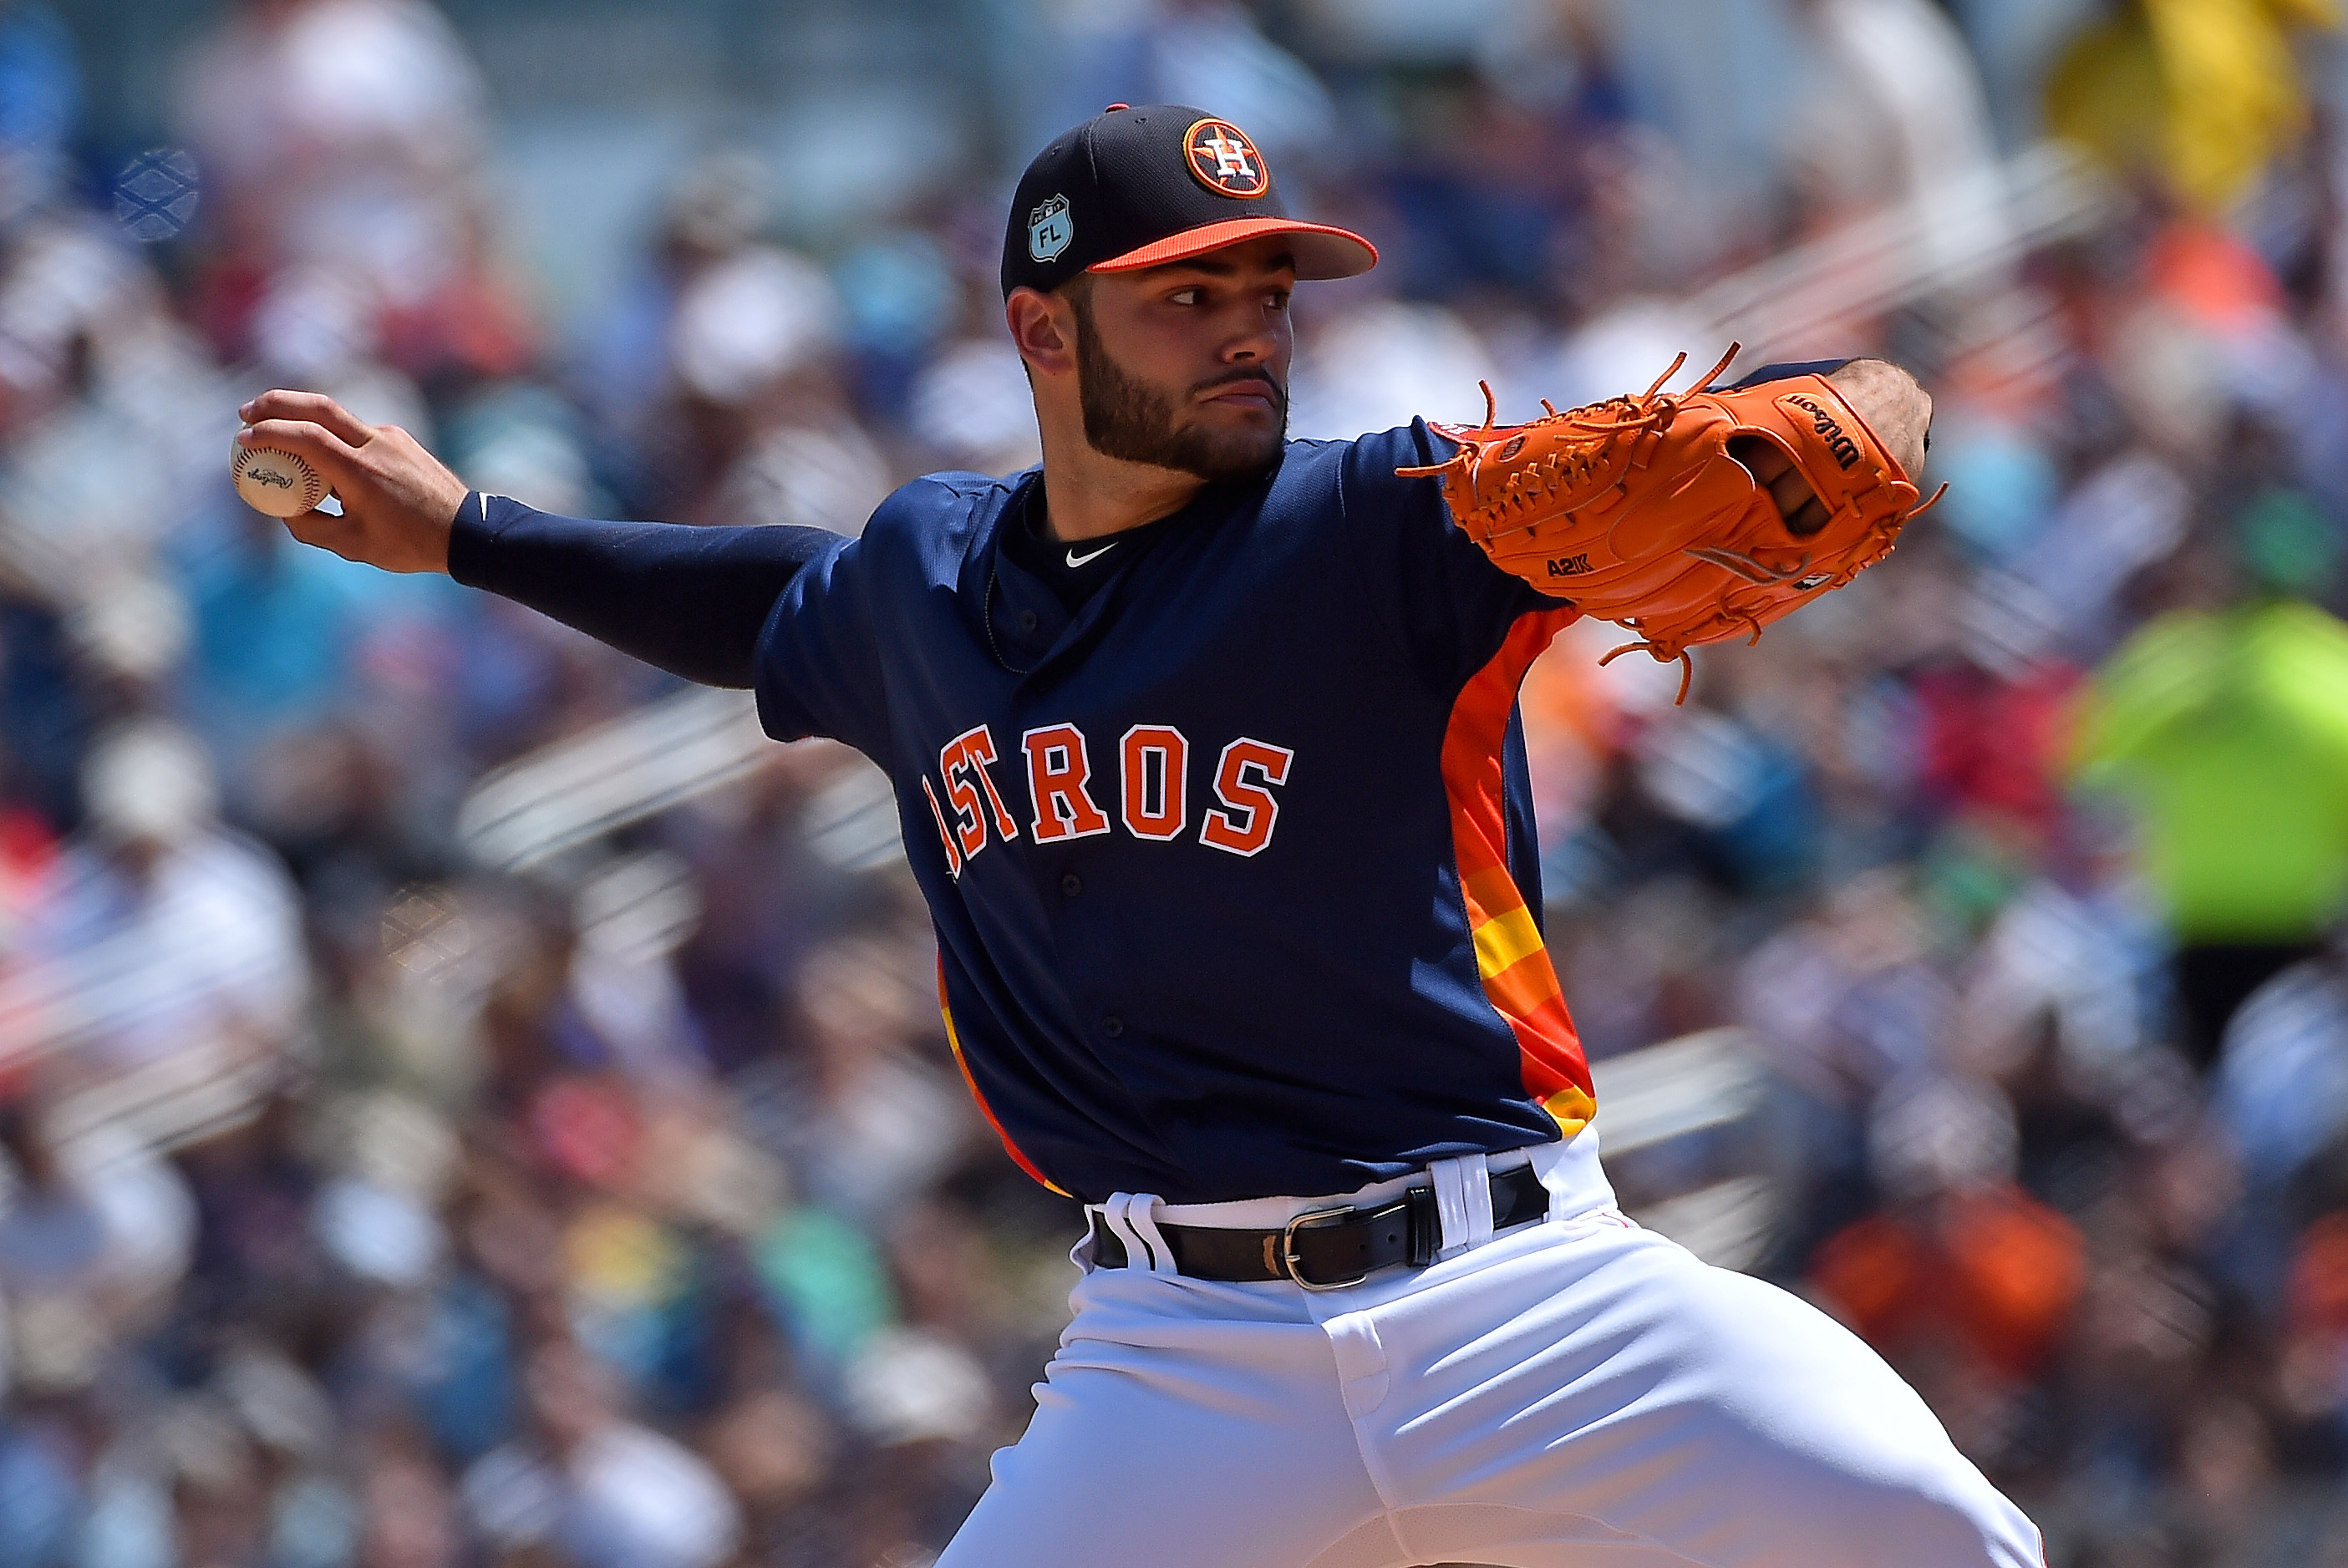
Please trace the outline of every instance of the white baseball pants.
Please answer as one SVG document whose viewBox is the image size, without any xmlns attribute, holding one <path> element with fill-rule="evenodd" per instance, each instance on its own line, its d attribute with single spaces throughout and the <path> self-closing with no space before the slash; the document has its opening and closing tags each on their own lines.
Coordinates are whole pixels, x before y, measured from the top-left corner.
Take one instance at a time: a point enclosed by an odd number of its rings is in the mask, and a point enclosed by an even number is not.
<svg viewBox="0 0 2348 1568">
<path fill-rule="evenodd" d="M 1482 1157 L 1439 1163 L 1446 1252 L 1431 1268 L 1387 1270 L 1350 1289 L 1312 1294 L 1286 1282 L 1230 1285 L 1150 1272 L 1144 1241 L 1159 1221 L 1263 1226 L 1330 1201 L 1275 1199 L 1183 1209 L 1124 1196 L 1105 1206 L 1134 1264 L 1086 1272 L 1027 1433 L 994 1457 L 993 1481 L 937 1568 L 1406 1568 L 1460 1562 L 1509 1568 L 2041 1568 L 2044 1552 L 2035 1527 L 1955 1450 L 1928 1408 L 1868 1347 L 1825 1315 L 1777 1287 L 1712 1266 L 1615 1212 L 1590 1132 L 1534 1153 L 1553 1199 L 1550 1218 L 1492 1236 Z M 1354 1202 L 1385 1202 L 1404 1182 L 1365 1188 Z"/>
</svg>

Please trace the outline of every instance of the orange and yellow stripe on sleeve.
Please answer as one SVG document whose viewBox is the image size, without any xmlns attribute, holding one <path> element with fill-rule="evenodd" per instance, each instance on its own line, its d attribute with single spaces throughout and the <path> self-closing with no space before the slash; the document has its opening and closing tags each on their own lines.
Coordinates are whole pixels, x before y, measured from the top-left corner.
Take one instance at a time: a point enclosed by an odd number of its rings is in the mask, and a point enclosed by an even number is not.
<svg viewBox="0 0 2348 1568">
<path fill-rule="evenodd" d="M 1528 1094 L 1543 1103 L 1570 1137 L 1596 1113 L 1587 1062 L 1539 927 L 1508 866 L 1503 746 L 1509 720 L 1525 670 L 1576 613 L 1561 610 L 1520 618 L 1499 651 L 1464 687 L 1455 704 L 1440 756 L 1463 899 L 1486 995 L 1509 1025 L 1519 1045 L 1521 1074 Z"/>
</svg>

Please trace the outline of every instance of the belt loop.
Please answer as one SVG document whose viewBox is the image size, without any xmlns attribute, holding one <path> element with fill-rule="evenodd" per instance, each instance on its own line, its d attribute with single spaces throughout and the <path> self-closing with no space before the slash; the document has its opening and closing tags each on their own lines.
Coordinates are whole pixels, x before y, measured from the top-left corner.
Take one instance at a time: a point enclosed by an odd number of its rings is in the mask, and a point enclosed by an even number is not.
<svg viewBox="0 0 2348 1568">
<path fill-rule="evenodd" d="M 1442 1250 L 1437 1256 L 1446 1258 L 1488 1240 L 1493 1233 L 1493 1214 L 1488 1157 L 1481 1152 L 1431 1162 L 1429 1167 L 1442 1227 Z"/>
<path fill-rule="evenodd" d="M 1171 1276 L 1179 1273 L 1170 1245 L 1159 1229 L 1155 1216 L 1162 1200 L 1155 1194 L 1139 1194 L 1130 1195 L 1127 1214 L 1128 1225 L 1143 1241 L 1150 1260 L 1150 1272 Z"/>
<path fill-rule="evenodd" d="M 1124 1268 L 1130 1270 L 1144 1270 L 1149 1266 L 1148 1253 L 1125 1217 L 1132 1194 L 1125 1193 L 1114 1193 L 1107 1199 L 1102 1207 L 1101 1217 L 1103 1224 L 1118 1240 L 1126 1255 Z"/>
<path fill-rule="evenodd" d="M 1176 1273 L 1169 1247 L 1156 1224 L 1154 1213 L 1159 1202 L 1156 1195 L 1121 1193 L 1112 1194 L 1103 1206 L 1102 1219 L 1126 1247 L 1126 1269 L 1167 1274 Z"/>
<path fill-rule="evenodd" d="M 1465 1194 L 1468 1205 L 1468 1233 L 1466 1243 L 1471 1248 L 1489 1242 L 1495 1231 L 1495 1217 L 1488 1155 L 1482 1151 L 1462 1157 Z"/>
</svg>

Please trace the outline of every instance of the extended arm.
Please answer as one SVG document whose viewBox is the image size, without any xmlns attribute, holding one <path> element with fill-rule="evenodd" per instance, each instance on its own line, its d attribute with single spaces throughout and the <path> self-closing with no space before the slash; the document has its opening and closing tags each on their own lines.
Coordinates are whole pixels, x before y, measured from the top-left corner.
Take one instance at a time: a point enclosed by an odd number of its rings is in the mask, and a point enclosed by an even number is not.
<svg viewBox="0 0 2348 1568">
<path fill-rule="evenodd" d="M 582 520 L 538 512 L 510 499 L 474 493 L 402 429 L 364 425 L 321 394 L 271 392 L 245 405 L 242 445 L 289 449 L 317 466 L 345 509 L 340 518 L 316 510 L 287 520 L 295 538 L 392 571 L 446 571 L 461 582 L 505 596 L 677 675 L 717 686 L 749 687 L 759 631 L 777 599 L 801 566 L 838 541 L 824 530 L 797 528 L 703 528 Z"/>
<path fill-rule="evenodd" d="M 697 528 L 669 524 L 592 521 L 539 512 L 504 497 L 466 496 L 450 537 L 447 567 L 455 580 L 511 599 L 657 667 L 702 684 L 750 688 L 759 632 L 775 602 L 802 565 L 839 541 L 821 528 L 789 527 Z"/>
</svg>

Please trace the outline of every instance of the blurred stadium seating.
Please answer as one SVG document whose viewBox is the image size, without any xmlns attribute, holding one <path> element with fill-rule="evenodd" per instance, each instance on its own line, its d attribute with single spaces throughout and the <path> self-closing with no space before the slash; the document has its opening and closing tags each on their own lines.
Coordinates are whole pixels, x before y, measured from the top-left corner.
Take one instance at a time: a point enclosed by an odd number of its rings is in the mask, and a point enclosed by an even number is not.
<svg viewBox="0 0 2348 1568">
<path fill-rule="evenodd" d="M 688 690 L 506 604 L 307 552 L 234 500 L 224 457 L 242 397 L 294 382 L 415 430 L 477 485 L 570 512 L 856 528 L 891 486 L 929 468 L 1023 466 L 1035 437 L 993 276 L 1011 178 L 1043 138 L 1112 100 L 1199 102 L 1251 129 L 1300 207 L 1369 231 L 1386 264 L 1300 296 L 1295 433 L 1333 438 L 1408 419 L 1582 402 L 1643 384 L 1673 356 L 1891 354 L 1938 396 L 1931 475 L 1953 489 L 1888 563 L 1752 647 L 1700 654 L 1694 697 L 1577 627 L 1526 684 L 1552 943 L 1598 1071 L 1612 1173 L 1632 1211 L 1708 1256 L 1805 1290 L 1877 1343 L 2048 1533 L 2054 1568 L 2348 1563 L 2348 70 L 2331 0 L 0 0 L 0 1568 L 921 1568 L 977 1496 L 1062 1324 L 1076 1212 L 1013 1169 L 963 1096 L 935 1018 L 932 948 L 879 774 L 838 746 L 764 744 L 740 696 Z"/>
</svg>

